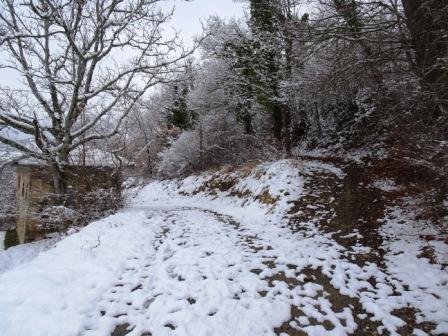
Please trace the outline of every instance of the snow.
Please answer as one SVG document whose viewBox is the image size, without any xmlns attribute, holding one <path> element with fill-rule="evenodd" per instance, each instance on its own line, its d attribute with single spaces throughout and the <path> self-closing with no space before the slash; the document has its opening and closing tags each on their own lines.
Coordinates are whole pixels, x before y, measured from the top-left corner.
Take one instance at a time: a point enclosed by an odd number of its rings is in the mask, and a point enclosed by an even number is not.
<svg viewBox="0 0 448 336">
<path fill-rule="evenodd" d="M 165 326 L 169 324 L 176 328 L 176 334 L 187 335 L 253 335 L 272 335 L 272 328 L 289 316 L 289 306 L 279 298 L 272 297 L 260 297 L 257 291 L 265 289 L 266 285 L 250 269 L 260 265 L 245 247 L 238 243 L 237 233 L 230 227 L 226 227 L 212 215 L 199 210 L 184 211 L 172 211 L 170 219 L 164 218 L 160 223 L 171 223 L 166 234 L 166 241 L 157 246 L 149 246 L 144 250 L 140 259 L 135 261 L 135 269 L 123 277 L 124 286 L 119 288 L 116 293 L 112 292 L 99 302 L 100 309 L 108 312 L 98 325 L 96 319 L 92 320 L 91 335 L 97 334 L 99 330 L 105 330 L 114 323 L 114 314 L 126 314 L 119 322 L 137 326 L 129 335 L 139 335 L 148 331 L 157 335 L 172 335 L 171 329 Z M 140 289 L 134 291 L 131 307 L 127 304 L 130 300 L 129 292 L 139 284 L 140 279 L 147 276 Z M 113 310 L 111 306 L 110 299 L 114 299 Z M 152 258 L 153 263 L 144 267 Z"/>
<path fill-rule="evenodd" d="M 0 164 L 13 159 L 20 156 L 20 152 L 19 152 L 15 149 L 9 146 L 2 143 L 0 143 Z"/>
<path fill-rule="evenodd" d="M 27 244 L 15 246 L 9 248 L 5 251 L 3 245 L 4 241 L 5 231 L 0 231 L 0 274 L 5 272 L 10 269 L 22 264 L 30 261 L 37 257 L 41 252 L 48 250 L 53 247 L 56 242 L 60 240 L 59 236 Z"/>
<path fill-rule="evenodd" d="M 280 161 L 272 164 L 260 165 L 253 172 L 253 176 L 246 176 L 229 191 L 220 193 L 203 191 L 200 186 L 209 184 L 219 173 L 212 177 L 202 176 L 190 177 L 182 181 L 155 182 L 146 187 L 136 199 L 137 203 L 181 204 L 206 208 L 233 216 L 252 234 L 256 236 L 275 251 L 276 263 L 281 262 L 276 271 L 286 271 L 284 264 L 294 264 L 299 269 L 322 269 L 322 273 L 331 279 L 330 283 L 342 294 L 359 300 L 366 312 L 371 314 L 370 320 L 379 321 L 383 324 L 382 330 L 386 330 L 392 335 L 398 335 L 398 328 L 405 325 L 404 321 L 393 315 L 394 310 L 411 306 L 421 310 L 427 321 L 434 321 L 438 326 L 437 332 L 443 333 L 448 319 L 446 272 L 438 267 L 416 257 L 410 262 L 404 258 L 401 262 L 417 272 L 419 263 L 423 263 L 429 272 L 419 273 L 419 279 L 414 282 L 413 289 L 418 288 L 418 282 L 431 284 L 427 288 L 440 288 L 429 297 L 423 301 L 422 295 L 429 294 L 430 290 L 407 293 L 406 286 L 407 282 L 413 282 L 416 277 L 410 272 L 403 272 L 403 277 L 399 279 L 392 275 L 395 264 L 389 264 L 387 271 L 378 265 L 369 263 L 363 267 L 346 261 L 342 256 L 346 253 L 343 247 L 332 240 L 330 235 L 319 232 L 312 222 L 302 224 L 309 232 L 304 235 L 293 233 L 284 227 L 285 220 L 284 215 L 290 210 L 292 201 L 301 197 L 306 176 L 317 171 L 331 172 L 340 178 L 344 176 L 343 172 L 333 166 L 314 161 L 296 163 Z M 280 196 L 280 190 L 284 190 L 281 200 L 273 206 L 260 203 L 259 197 L 267 189 L 272 196 Z M 298 294 L 299 299 L 290 303 L 300 306 L 305 312 L 320 303 L 313 300 L 313 304 L 304 307 L 303 295 Z M 425 301 L 430 299 L 438 303 L 432 306 L 437 308 L 437 313 L 428 311 L 429 305 Z M 354 246 L 353 251 L 365 254 L 369 249 L 363 246 Z M 310 334 L 324 331 L 311 327 L 303 328 Z M 334 323 L 336 332 L 344 335 L 344 328 Z M 388 251 L 386 258 L 393 258 L 394 251 Z M 374 278 L 376 285 L 370 284 L 367 280 Z M 392 183 L 388 181 L 388 191 L 392 190 Z M 402 231 L 398 228 L 393 228 L 397 235 Z M 243 198 L 231 196 L 236 194 L 245 195 Z M 441 251 L 447 251 L 446 246 L 440 246 Z M 350 325 L 346 325 L 345 332 L 350 331 Z M 353 232 L 353 236 L 359 236 L 358 232 Z M 331 321 L 338 317 L 335 313 Z M 326 312 L 327 319 L 332 316 Z"/>
<path fill-rule="evenodd" d="M 146 217 L 143 212 L 132 213 L 133 220 L 129 222 L 129 214 L 122 213 L 98 222 L 93 223 L 80 232 L 72 235 L 58 243 L 54 248 L 40 254 L 31 262 L 20 265 L 0 276 L 0 335 L 76 335 L 84 326 L 86 313 L 93 310 L 102 293 L 113 285 L 114 279 L 124 271 L 127 258 L 133 257 L 136 253 L 139 246 L 134 244 L 135 235 L 144 232 L 148 235 L 155 234 L 150 230 L 142 230 Z"/>
<path fill-rule="evenodd" d="M 373 183 L 373 187 L 374 187 L 386 192 L 398 191 L 399 189 L 399 188 L 395 183 L 393 180 L 389 179 L 380 179 L 382 180 L 378 180 Z"/>
<path fill-rule="evenodd" d="M 55 248 L 41 254 L 30 263 L 19 266 L 0 276 L 0 330 L 2 335 L 76 335 L 81 332 L 85 335 L 109 335 L 118 319 L 122 323 L 130 323 L 137 326 L 130 335 L 140 335 L 146 328 L 158 335 L 169 335 L 171 330 L 165 325 L 172 324 L 180 334 L 250 335 L 254 332 L 260 335 L 273 335 L 272 328 L 289 316 L 289 305 L 280 298 L 272 296 L 260 297 L 258 290 L 268 289 L 266 283 L 249 270 L 261 265 L 244 245 L 238 243 L 238 234 L 230 227 L 223 227 L 221 222 L 214 215 L 198 210 L 187 210 L 147 208 L 129 210 L 90 225 L 79 233 L 74 234 L 57 244 Z M 158 244 L 166 224 L 169 229 L 165 242 Z M 187 299 L 195 299 L 195 304 L 190 303 Z"/>
<path fill-rule="evenodd" d="M 437 323 L 436 333 L 446 333 L 448 324 L 448 292 L 446 271 L 424 259 L 417 257 L 420 245 L 402 235 L 396 240 L 386 240 L 385 267 L 372 263 L 358 265 L 346 257 L 348 251 L 332 239 L 332 235 L 319 230 L 316 218 L 299 224 L 300 231 L 288 228 L 288 212 L 297 200 L 306 195 L 308 178 L 313 174 L 331 174 L 340 180 L 345 173 L 336 167 L 314 161 L 282 160 L 239 170 L 228 169 L 178 180 L 155 181 L 144 187 L 122 212 L 91 224 L 66 238 L 28 262 L 13 266 L 0 276 L 0 335 L 110 335 L 117 325 L 130 325 L 130 336 L 148 333 L 156 335 L 275 335 L 274 329 L 285 323 L 310 335 L 348 335 L 356 332 L 358 316 L 380 322 L 378 332 L 399 336 L 399 328 L 406 323 L 392 313 L 398 308 L 414 307 L 419 310 L 417 319 Z M 384 238 L 403 232 L 403 214 L 391 210 L 391 215 L 385 218 Z M 353 253 L 368 253 L 366 246 L 357 245 Z M 292 305 L 301 313 L 293 319 L 291 312 Z M 354 302 L 358 302 L 363 311 L 356 311 Z M 424 335 L 423 331 L 415 329 L 414 335 Z M 354 232 L 347 236 L 359 237 L 359 232 Z M 329 284 L 318 280 L 322 276 Z"/>
<path fill-rule="evenodd" d="M 431 264 L 428 259 L 419 257 L 423 247 L 432 247 L 440 264 L 448 264 L 448 253 L 445 242 L 433 241 L 429 242 L 419 238 L 423 235 L 433 235 L 437 233 L 428 223 L 416 221 L 413 212 L 406 212 L 402 209 L 396 207 L 390 209 L 383 228 L 383 235 L 389 238 L 387 245 L 389 252 L 386 257 L 388 269 L 397 287 L 407 287 L 403 291 L 401 300 L 417 306 L 421 311 L 417 314 L 417 321 L 438 321 L 435 333 L 448 333 L 448 272 L 437 264 Z M 438 254 L 437 251 L 446 251 L 442 254 Z"/>
<path fill-rule="evenodd" d="M 318 159 L 332 157 L 337 158 L 343 161 L 354 162 L 360 164 L 371 158 L 384 159 L 388 157 L 387 151 L 383 147 L 384 145 L 379 141 L 378 143 L 374 144 L 372 148 L 361 148 L 347 149 L 340 143 L 323 148 L 307 149 L 300 146 L 296 147 L 293 151 L 295 156 L 302 157 L 306 157 Z"/>
</svg>

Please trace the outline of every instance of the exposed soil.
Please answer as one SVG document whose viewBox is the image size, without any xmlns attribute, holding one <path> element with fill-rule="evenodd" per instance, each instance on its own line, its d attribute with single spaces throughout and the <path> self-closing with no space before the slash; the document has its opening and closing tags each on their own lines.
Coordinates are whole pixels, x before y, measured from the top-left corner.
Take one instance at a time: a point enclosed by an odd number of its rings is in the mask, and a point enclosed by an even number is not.
<svg viewBox="0 0 448 336">
<path fill-rule="evenodd" d="M 333 174 L 314 174 L 308 181 L 305 187 L 308 191 L 307 195 L 297 201 L 291 214 L 290 228 L 296 232 L 304 229 L 302 223 L 309 221 L 315 222 L 323 232 L 332 234 L 333 239 L 349 251 L 356 245 L 364 246 L 370 248 L 368 253 L 347 253 L 346 257 L 360 266 L 370 263 L 374 263 L 385 271 L 384 260 L 383 236 L 379 233 L 385 213 L 387 207 L 394 205 L 397 200 L 406 195 L 418 192 L 412 183 L 405 183 L 406 179 L 400 178 L 405 187 L 397 191 L 386 192 L 371 185 L 378 178 L 385 178 L 384 162 L 362 166 L 353 163 L 349 164 L 338 160 L 326 160 L 342 168 L 346 174 L 345 178 L 341 181 Z M 371 320 L 357 299 L 342 295 L 330 284 L 329 279 L 318 270 L 305 270 L 306 274 L 313 277 L 313 281 L 323 286 L 324 292 L 328 294 L 333 307 L 337 310 L 339 306 L 353 306 L 353 314 L 358 328 L 354 335 L 379 336 L 377 329 L 381 324 Z M 400 318 L 406 322 L 406 326 L 399 330 L 400 335 L 412 335 L 413 329 L 418 328 L 430 334 L 435 327 L 434 323 L 416 323 L 416 317 L 417 309 L 410 307 L 394 311 L 394 315 Z M 277 334 L 285 333 L 289 335 L 306 335 L 301 331 L 297 331 L 290 323 L 304 314 L 296 307 L 291 308 L 291 319 L 276 330 Z M 421 256 L 433 260 L 433 253 L 430 247 L 422 251 Z M 359 314 L 368 316 L 360 320 Z M 293 284 L 286 277 L 283 281 Z"/>
</svg>

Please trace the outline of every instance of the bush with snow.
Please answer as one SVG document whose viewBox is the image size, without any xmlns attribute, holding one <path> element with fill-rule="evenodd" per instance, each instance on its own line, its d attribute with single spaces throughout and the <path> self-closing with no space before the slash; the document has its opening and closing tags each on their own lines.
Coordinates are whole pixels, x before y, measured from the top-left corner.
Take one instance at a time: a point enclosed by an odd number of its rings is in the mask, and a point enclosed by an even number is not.
<svg viewBox="0 0 448 336">
<path fill-rule="evenodd" d="M 177 139 L 172 142 L 170 147 L 164 150 L 160 155 L 159 174 L 164 177 L 171 177 L 188 174 L 198 170 L 205 169 L 215 166 L 230 163 L 241 163 L 248 160 L 268 158 L 274 156 L 274 150 L 266 146 L 257 137 L 245 134 L 241 126 L 237 121 L 234 115 L 230 114 L 221 114 L 215 113 L 203 116 L 193 130 L 183 132 Z"/>
</svg>

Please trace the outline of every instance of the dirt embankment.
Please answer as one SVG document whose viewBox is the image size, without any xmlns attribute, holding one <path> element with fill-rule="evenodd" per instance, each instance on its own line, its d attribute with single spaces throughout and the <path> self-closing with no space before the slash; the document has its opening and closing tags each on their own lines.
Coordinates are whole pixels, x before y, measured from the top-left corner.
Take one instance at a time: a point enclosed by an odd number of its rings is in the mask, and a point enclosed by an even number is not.
<svg viewBox="0 0 448 336">
<path fill-rule="evenodd" d="M 388 209 L 393 206 L 402 205 L 404 197 L 414 197 L 421 200 L 421 216 L 431 221 L 436 228 L 440 223 L 440 219 L 445 215 L 440 208 L 440 199 L 437 199 L 437 191 L 441 188 L 432 188 L 433 181 L 427 176 L 419 180 L 419 176 L 426 173 L 420 170 L 405 167 L 394 161 L 383 161 L 371 162 L 365 165 L 344 162 L 340 160 L 322 159 L 343 169 L 346 175 L 342 180 L 331 174 L 312 174 L 305 187 L 307 195 L 297 201 L 291 213 L 290 228 L 294 231 L 304 230 L 302 223 L 312 221 L 325 233 L 331 234 L 332 238 L 347 250 L 346 258 L 362 267 L 368 263 L 374 263 L 387 273 L 384 262 L 385 251 L 384 236 L 380 232 Z M 330 283 L 329 279 L 319 269 L 304 271 L 313 281 L 319 283 L 329 295 L 333 307 L 337 310 L 339 306 L 351 305 L 354 309 L 355 323 L 359 326 L 355 335 L 379 335 L 377 329 L 379 324 L 369 318 L 358 319 L 358 314 L 362 315 L 366 313 L 357 299 L 340 294 Z M 436 325 L 427 322 L 416 323 L 416 308 L 410 307 L 394 311 L 394 315 L 405 321 L 406 325 L 399 331 L 401 335 L 412 335 L 414 328 L 418 328 L 430 334 Z M 386 191 L 374 184 L 380 180 L 392 180 L 398 184 L 399 188 Z M 288 321 L 276 330 L 279 334 L 283 332 L 289 335 L 302 335 L 303 333 L 295 331 Z M 435 262 L 433 250 L 422 251 L 421 256 Z M 447 240 L 444 232 L 440 230 L 440 236 L 422 238 L 429 239 Z M 291 309 L 291 322 L 301 314 L 299 310 Z M 360 253 L 353 248 L 360 245 L 368 248 L 366 253 Z M 368 281 L 375 287 L 375 278 Z"/>
</svg>

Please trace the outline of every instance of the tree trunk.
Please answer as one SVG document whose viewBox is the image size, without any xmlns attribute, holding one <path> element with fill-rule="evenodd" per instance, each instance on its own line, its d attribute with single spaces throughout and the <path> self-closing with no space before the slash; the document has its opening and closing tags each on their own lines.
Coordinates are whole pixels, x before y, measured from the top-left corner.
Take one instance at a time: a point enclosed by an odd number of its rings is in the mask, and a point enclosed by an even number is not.
<svg viewBox="0 0 448 336">
<path fill-rule="evenodd" d="M 448 49 L 448 5 L 446 1 L 438 0 L 402 0 L 404 11 L 407 21 L 407 26 L 411 35 L 412 45 L 415 52 L 416 75 L 420 78 L 423 90 L 428 93 L 436 99 L 438 106 L 442 105 L 446 109 L 448 105 L 448 71 L 447 67 Z M 439 113 L 435 111 L 435 118 Z"/>
<path fill-rule="evenodd" d="M 277 141 L 281 148 L 282 141 L 283 125 L 283 110 L 282 106 L 278 103 L 274 102 L 275 103 L 271 103 L 271 112 L 273 123 L 273 133 L 274 137 Z"/>
<path fill-rule="evenodd" d="M 284 137 L 283 135 L 284 141 L 284 147 L 286 158 L 290 158 L 292 157 L 292 153 L 291 132 L 291 115 L 290 106 L 286 106 L 285 108 L 284 119 Z"/>
<path fill-rule="evenodd" d="M 67 190 L 67 183 L 66 168 L 68 163 L 69 153 L 67 149 L 68 148 L 64 148 L 59 151 L 57 159 L 51 162 L 51 167 L 53 179 L 54 191 L 56 195 L 62 195 L 66 194 Z"/>
<path fill-rule="evenodd" d="M 203 136 L 203 128 L 202 117 L 200 117 L 200 121 L 199 126 L 200 127 L 199 132 L 199 152 L 200 158 L 199 156 L 200 164 L 200 169 L 202 169 L 204 168 L 203 155 L 204 151 Z"/>
<path fill-rule="evenodd" d="M 54 190 L 55 194 L 60 195 L 62 195 L 66 193 L 67 189 L 67 183 L 65 173 L 63 168 L 62 170 L 60 166 L 53 162 L 52 167 L 52 173 Z"/>
<path fill-rule="evenodd" d="M 290 30 L 290 25 L 292 25 L 293 19 L 291 9 L 291 5 L 290 1 L 287 1 L 286 15 L 285 19 L 286 19 L 284 32 L 285 42 L 286 69 L 285 80 L 289 83 L 288 88 L 286 93 L 287 97 L 287 102 L 284 108 L 284 146 L 286 157 L 288 158 L 292 157 L 291 129 L 291 122 L 293 99 L 293 55 L 293 37 Z"/>
<path fill-rule="evenodd" d="M 337 12 L 345 21 L 348 29 L 348 33 L 356 42 L 360 47 L 366 60 L 374 59 L 378 57 L 375 53 L 371 46 L 364 38 L 363 28 L 364 24 L 358 12 L 358 6 L 357 2 L 353 0 L 333 0 L 333 5 Z M 379 94 L 383 95 L 386 91 L 383 84 L 384 78 L 382 70 L 376 62 L 368 62 L 366 70 L 369 72 Z"/>
<path fill-rule="evenodd" d="M 244 131 L 246 135 L 253 135 L 254 133 L 254 131 L 252 123 L 252 117 L 249 111 L 245 111 L 243 117 Z"/>
</svg>

